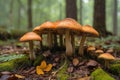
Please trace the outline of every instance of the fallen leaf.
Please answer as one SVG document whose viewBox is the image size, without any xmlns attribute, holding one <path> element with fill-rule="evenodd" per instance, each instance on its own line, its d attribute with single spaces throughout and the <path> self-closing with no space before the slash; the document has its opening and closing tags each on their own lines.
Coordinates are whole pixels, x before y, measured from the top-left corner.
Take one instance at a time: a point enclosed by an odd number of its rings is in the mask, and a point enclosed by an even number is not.
<svg viewBox="0 0 120 80">
<path fill-rule="evenodd" d="M 76 79 L 78 80 L 91 80 L 91 78 L 89 77 L 85 77 L 81 78 Z"/>
<path fill-rule="evenodd" d="M 70 73 L 72 73 L 74 68 L 72 67 L 68 67 L 67 71 Z"/>
<path fill-rule="evenodd" d="M 16 75 L 12 75 L 8 78 L 6 79 L 9 80 L 18 80 L 18 77 L 14 76 Z M 3 80 L 3 79 L 2 78 L 2 80 Z"/>
<path fill-rule="evenodd" d="M 36 69 L 36 73 L 39 75 L 44 74 L 44 73 L 40 67 L 41 66 L 37 66 Z"/>
<path fill-rule="evenodd" d="M 48 71 L 47 72 L 51 70 L 52 68 L 52 64 L 48 64 L 46 68 L 45 67 L 44 71 Z"/>
<path fill-rule="evenodd" d="M 94 60 L 89 60 L 87 64 L 85 65 L 88 67 L 96 67 L 98 64 L 99 63 Z"/>
<path fill-rule="evenodd" d="M 12 74 L 12 73 L 8 71 L 4 71 L 0 73 L 3 75 L 7 74 L 6 75 Z"/>
<path fill-rule="evenodd" d="M 44 61 L 41 62 L 40 69 L 45 69 L 47 65 L 46 62 L 47 61 L 42 60 Z"/>
<path fill-rule="evenodd" d="M 79 60 L 76 58 L 74 58 L 73 61 L 73 65 L 76 66 L 79 64 Z"/>
<path fill-rule="evenodd" d="M 18 74 L 15 74 L 15 77 L 23 79 L 26 77 Z"/>
</svg>

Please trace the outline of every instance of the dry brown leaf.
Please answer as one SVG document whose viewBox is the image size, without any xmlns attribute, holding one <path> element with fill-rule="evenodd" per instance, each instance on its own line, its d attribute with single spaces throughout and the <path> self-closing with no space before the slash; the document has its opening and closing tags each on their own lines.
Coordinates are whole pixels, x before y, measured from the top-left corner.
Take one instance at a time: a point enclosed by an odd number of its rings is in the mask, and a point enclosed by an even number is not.
<svg viewBox="0 0 120 80">
<path fill-rule="evenodd" d="M 78 58 L 74 58 L 73 61 L 73 65 L 76 66 L 80 63 L 79 62 Z"/>
<path fill-rule="evenodd" d="M 49 72 L 52 68 L 52 64 L 48 64 L 46 68 L 43 70 Z"/>
<path fill-rule="evenodd" d="M 79 78 L 76 80 L 90 80 L 92 79 L 88 76 L 88 77 Z"/>
<path fill-rule="evenodd" d="M 18 74 L 15 74 L 15 77 L 23 79 L 26 77 Z"/>
<path fill-rule="evenodd" d="M 68 67 L 67 71 L 70 73 L 72 73 L 74 69 L 74 67 Z"/>
</svg>

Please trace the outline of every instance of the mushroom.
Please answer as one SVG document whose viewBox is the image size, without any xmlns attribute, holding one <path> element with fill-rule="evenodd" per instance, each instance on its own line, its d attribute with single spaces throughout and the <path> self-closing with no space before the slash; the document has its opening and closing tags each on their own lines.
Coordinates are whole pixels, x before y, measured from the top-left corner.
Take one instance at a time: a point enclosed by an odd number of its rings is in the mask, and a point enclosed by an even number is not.
<svg viewBox="0 0 120 80">
<path fill-rule="evenodd" d="M 98 58 L 106 60 L 105 61 L 105 68 L 109 68 L 109 61 L 115 60 L 115 57 L 113 56 L 109 53 L 102 53 L 104 54 L 100 54 L 98 57 Z"/>
<path fill-rule="evenodd" d="M 85 47 L 83 47 L 87 36 L 99 36 L 99 34 L 94 28 L 89 25 L 86 25 L 82 27 L 83 32 L 82 37 L 80 43 L 80 45 L 78 53 L 82 56 L 83 56 L 83 48 Z"/>
<path fill-rule="evenodd" d="M 37 33 L 38 34 L 42 37 L 42 33 L 41 35 L 39 31 L 40 26 L 36 26 L 33 30 L 33 32 Z M 43 44 L 41 40 L 40 43 L 40 50 L 43 46 Z"/>
<path fill-rule="evenodd" d="M 72 56 L 73 50 L 71 42 L 71 34 L 77 33 L 76 32 L 81 30 L 81 26 L 78 22 L 71 18 L 65 18 L 65 19 L 59 22 L 59 24 L 57 24 L 56 28 L 58 33 L 63 34 L 65 34 L 65 39 L 66 53 L 67 56 Z"/>
<path fill-rule="evenodd" d="M 95 53 L 95 55 L 98 56 L 103 53 L 104 53 L 104 51 L 99 49 L 100 50 L 96 50 Z"/>
<path fill-rule="evenodd" d="M 93 46 L 89 46 L 87 49 L 87 52 L 95 51 L 97 49 Z"/>
<path fill-rule="evenodd" d="M 87 48 L 87 52 L 91 54 L 90 55 L 94 56 L 92 55 L 94 55 L 94 51 L 97 49 L 93 46 L 90 46 Z"/>
<path fill-rule="evenodd" d="M 59 34 L 55 31 L 54 33 L 56 33 L 52 35 L 54 35 L 54 45 L 55 47 L 58 46 L 57 35 Z M 64 36 L 60 35 L 59 36 L 59 40 L 61 41 L 59 41 L 61 45 L 63 43 L 62 40 L 63 42 L 62 37 Z M 56 29 L 56 25 L 59 24 L 60 21 L 59 20 L 54 22 L 53 23 Z"/>
<path fill-rule="evenodd" d="M 34 40 L 41 41 L 41 37 L 37 34 L 33 32 L 29 32 L 25 34 L 20 38 L 21 43 L 22 42 L 29 42 L 29 46 L 30 54 L 29 53 L 30 60 L 34 60 L 36 57 L 36 56 L 33 49 L 34 48 L 33 45 L 34 45 L 33 42 Z"/>
<path fill-rule="evenodd" d="M 33 29 L 34 32 L 38 32 L 40 34 L 47 34 L 47 38 L 48 46 L 50 49 L 52 46 L 52 32 L 54 32 L 55 28 L 55 26 L 53 22 L 47 21 L 45 22 L 38 27 L 37 27 Z"/>
</svg>

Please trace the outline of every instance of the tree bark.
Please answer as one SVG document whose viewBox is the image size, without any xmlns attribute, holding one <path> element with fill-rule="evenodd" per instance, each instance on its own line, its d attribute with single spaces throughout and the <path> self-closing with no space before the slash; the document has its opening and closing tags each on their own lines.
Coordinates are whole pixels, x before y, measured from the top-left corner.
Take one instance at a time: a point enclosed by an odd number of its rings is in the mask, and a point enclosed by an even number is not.
<svg viewBox="0 0 120 80">
<path fill-rule="evenodd" d="M 66 0 L 66 17 L 72 18 L 76 20 L 77 20 L 77 8 L 76 1 L 78 0 Z"/>
<path fill-rule="evenodd" d="M 106 24 L 105 20 L 106 22 L 105 8 L 105 0 L 94 0 L 94 18 L 93 25 L 96 30 L 100 33 L 100 36 L 106 36 L 107 34 L 106 28 Z"/>
<path fill-rule="evenodd" d="M 82 0 L 80 0 L 80 22 L 82 25 Z"/>
<path fill-rule="evenodd" d="M 62 12 L 61 14 L 62 10 L 62 5 L 61 0 L 58 0 L 59 4 L 59 18 L 61 21 L 62 17 Z"/>
<path fill-rule="evenodd" d="M 117 35 L 118 30 L 117 32 L 118 28 L 117 21 L 117 0 L 114 0 L 113 8 L 114 6 L 113 11 L 113 34 L 116 35 Z"/>
<path fill-rule="evenodd" d="M 27 13 L 28 17 L 28 29 L 31 29 L 32 27 L 32 0 L 28 0 L 28 9 Z"/>
</svg>

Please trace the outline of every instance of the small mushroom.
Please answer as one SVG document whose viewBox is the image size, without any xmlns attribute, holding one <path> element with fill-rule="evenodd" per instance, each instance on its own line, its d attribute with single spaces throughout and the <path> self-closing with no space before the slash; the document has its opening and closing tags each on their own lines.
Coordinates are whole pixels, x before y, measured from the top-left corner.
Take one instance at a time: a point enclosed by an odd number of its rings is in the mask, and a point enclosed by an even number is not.
<svg viewBox="0 0 120 80">
<path fill-rule="evenodd" d="M 87 52 L 95 51 L 97 49 L 93 46 L 89 46 L 87 49 Z"/>
<path fill-rule="evenodd" d="M 41 37 L 37 34 L 33 32 L 29 32 L 25 34 L 20 38 L 21 43 L 22 42 L 29 42 L 29 46 L 30 54 L 29 53 L 30 60 L 34 60 L 36 57 L 36 56 L 33 49 L 33 44 L 34 46 L 33 42 L 34 40 L 41 41 Z"/>
<path fill-rule="evenodd" d="M 87 36 L 92 36 L 90 37 L 95 36 L 99 36 L 99 34 L 94 28 L 89 25 L 86 25 L 82 27 L 83 32 L 82 37 L 80 43 L 80 45 L 78 53 L 82 56 L 83 54 L 83 47 Z"/>
<path fill-rule="evenodd" d="M 99 59 L 104 59 L 105 61 L 105 68 L 109 68 L 109 62 L 116 59 L 115 58 L 114 56 L 113 56 L 109 53 L 104 53 L 98 56 Z"/>
<path fill-rule="evenodd" d="M 95 53 L 96 56 L 98 56 L 103 53 L 105 52 L 102 50 L 96 50 Z"/>
<path fill-rule="evenodd" d="M 93 56 L 95 52 L 96 48 L 94 46 L 90 46 L 87 48 L 87 52 L 91 55 Z"/>
</svg>

